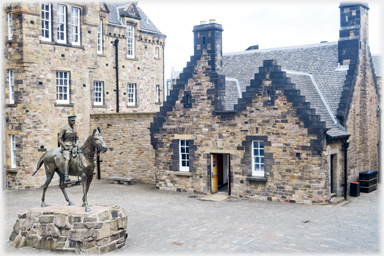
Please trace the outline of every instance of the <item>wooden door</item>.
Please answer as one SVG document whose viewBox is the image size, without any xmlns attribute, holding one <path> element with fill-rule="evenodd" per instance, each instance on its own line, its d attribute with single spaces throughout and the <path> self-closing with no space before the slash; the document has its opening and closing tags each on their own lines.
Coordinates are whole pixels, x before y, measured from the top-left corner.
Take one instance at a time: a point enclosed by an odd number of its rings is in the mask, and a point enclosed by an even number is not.
<svg viewBox="0 0 384 256">
<path fill-rule="evenodd" d="M 211 165 L 212 169 L 211 173 L 212 177 L 211 190 L 212 193 L 217 193 L 218 191 L 218 165 L 217 161 L 218 159 L 216 154 L 212 154 L 211 157 L 212 155 Z"/>
</svg>

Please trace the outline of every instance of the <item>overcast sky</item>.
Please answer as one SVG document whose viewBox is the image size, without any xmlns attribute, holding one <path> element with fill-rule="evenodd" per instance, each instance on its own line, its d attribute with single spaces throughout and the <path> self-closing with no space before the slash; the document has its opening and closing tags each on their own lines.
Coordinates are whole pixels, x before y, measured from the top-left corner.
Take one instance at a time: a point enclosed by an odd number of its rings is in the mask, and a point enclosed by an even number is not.
<svg viewBox="0 0 384 256">
<path fill-rule="evenodd" d="M 320 41 L 334 42 L 338 41 L 340 22 L 340 12 L 339 5 L 341 1 L 291 1 L 261 0 L 246 1 L 242 0 L 230 1 L 215 1 L 211 0 L 201 1 L 164 1 L 142 0 L 138 4 L 162 33 L 166 35 L 165 58 L 165 79 L 170 78 L 172 65 L 178 72 L 183 69 L 193 53 L 193 26 L 199 25 L 202 20 L 216 19 L 216 22 L 223 26 L 223 53 L 243 51 L 252 45 L 258 44 L 261 49 L 320 43 Z M 381 54 L 382 48 L 380 44 L 382 21 L 380 14 L 384 10 L 379 0 L 367 1 L 369 8 L 369 42 L 372 54 Z"/>
</svg>

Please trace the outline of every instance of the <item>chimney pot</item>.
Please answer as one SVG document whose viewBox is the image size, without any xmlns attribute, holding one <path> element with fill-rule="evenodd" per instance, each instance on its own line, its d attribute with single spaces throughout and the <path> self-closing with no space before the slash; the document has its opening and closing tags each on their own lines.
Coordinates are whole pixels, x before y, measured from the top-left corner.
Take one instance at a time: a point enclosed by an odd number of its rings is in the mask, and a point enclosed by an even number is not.
<svg viewBox="0 0 384 256">
<path fill-rule="evenodd" d="M 200 25 L 206 24 L 206 21 L 200 21 Z"/>
<path fill-rule="evenodd" d="M 210 19 L 209 22 L 211 23 L 215 23 L 217 21 L 214 19 Z"/>
</svg>

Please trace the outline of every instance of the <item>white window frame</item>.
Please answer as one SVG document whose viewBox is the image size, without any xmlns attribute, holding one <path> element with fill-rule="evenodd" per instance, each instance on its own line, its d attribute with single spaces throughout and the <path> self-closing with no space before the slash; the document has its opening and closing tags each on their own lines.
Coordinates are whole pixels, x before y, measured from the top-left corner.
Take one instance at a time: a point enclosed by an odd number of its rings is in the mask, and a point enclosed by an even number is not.
<svg viewBox="0 0 384 256">
<path fill-rule="evenodd" d="M 66 44 L 67 42 L 67 37 L 66 30 L 67 32 L 66 11 L 66 6 L 64 5 L 57 5 L 57 42 L 60 43 Z M 64 39 L 60 39 L 59 35 L 60 35 L 62 34 Z M 60 25 L 63 25 L 63 30 L 60 30 Z M 63 12 L 60 11 L 62 10 Z"/>
<path fill-rule="evenodd" d="M 70 104 L 70 95 L 69 91 L 70 87 L 69 84 L 69 72 L 65 71 L 56 71 L 56 103 L 59 104 Z M 66 94 L 67 98 L 68 99 L 63 99 L 66 97 L 64 97 Z M 61 91 L 60 89 L 61 87 Z"/>
<path fill-rule="evenodd" d="M 72 7 L 71 10 L 72 36 L 72 44 L 75 45 L 80 45 L 80 38 L 81 34 L 80 21 L 81 10 L 78 8 L 76 8 Z M 75 39 L 77 35 L 77 42 Z M 77 31 L 76 33 L 76 29 L 77 27 Z"/>
<path fill-rule="evenodd" d="M 103 95 L 104 91 L 103 89 L 104 85 L 102 81 L 94 81 L 94 105 L 103 105 Z"/>
<path fill-rule="evenodd" d="M 132 58 L 134 58 L 135 54 L 134 34 L 134 26 L 132 25 L 127 25 L 127 57 Z"/>
<path fill-rule="evenodd" d="M 98 54 L 102 54 L 102 46 L 103 42 L 102 33 L 102 25 L 103 21 L 104 20 L 100 19 L 100 23 L 97 29 L 97 52 Z"/>
<path fill-rule="evenodd" d="M 14 72 L 13 70 L 9 70 L 9 99 L 9 104 L 14 104 Z"/>
<path fill-rule="evenodd" d="M 252 176 L 255 176 L 264 177 L 265 164 L 264 161 L 264 141 L 252 141 Z"/>
<path fill-rule="evenodd" d="M 128 100 L 127 105 L 130 106 L 136 106 L 136 84 L 132 83 L 128 83 L 127 88 L 127 95 Z"/>
<path fill-rule="evenodd" d="M 16 139 L 15 135 L 10 135 L 10 141 L 11 157 L 11 168 L 16 168 Z"/>
<path fill-rule="evenodd" d="M 12 40 L 12 13 L 8 13 L 8 40 Z"/>
<path fill-rule="evenodd" d="M 179 171 L 189 172 L 189 161 L 189 141 L 187 140 L 179 140 Z"/>
<path fill-rule="evenodd" d="M 157 58 L 158 60 L 159 56 L 159 47 L 155 47 L 155 58 Z"/>
<path fill-rule="evenodd" d="M 42 29 L 42 41 L 51 41 L 51 19 L 51 4 L 49 3 L 42 3 L 41 7 L 41 11 Z M 48 31 L 48 37 L 45 37 L 45 31 Z M 48 10 L 45 9 L 44 6 L 48 6 Z M 48 25 L 48 27 L 47 28 L 44 24 Z M 48 19 L 47 17 L 48 15 Z"/>
</svg>

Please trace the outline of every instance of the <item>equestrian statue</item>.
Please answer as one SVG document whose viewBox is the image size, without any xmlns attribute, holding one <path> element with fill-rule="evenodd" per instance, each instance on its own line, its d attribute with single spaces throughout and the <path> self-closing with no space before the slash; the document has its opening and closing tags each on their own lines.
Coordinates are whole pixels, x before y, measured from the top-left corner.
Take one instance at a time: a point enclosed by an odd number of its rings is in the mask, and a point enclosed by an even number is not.
<svg viewBox="0 0 384 256">
<path fill-rule="evenodd" d="M 82 180 L 83 190 L 83 206 L 86 212 L 90 212 L 87 200 L 87 194 L 94 172 L 95 161 L 100 153 L 105 153 L 108 148 L 104 141 L 99 128 L 95 129 L 91 135 L 87 139 L 82 147 L 78 148 L 79 140 L 77 134 L 77 130 L 75 126 L 76 115 L 68 116 L 68 124 L 61 129 L 58 140 L 60 147 L 50 150 L 43 154 L 37 164 L 37 170 L 31 175 L 34 176 L 44 163 L 47 178 L 43 188 L 42 202 L 41 207 L 46 207 L 45 200 L 45 193 L 56 171 L 60 178 L 60 187 L 68 204 L 69 205 L 73 205 L 66 192 L 64 183 L 70 181 L 69 176 L 67 175 L 80 176 Z"/>
</svg>

